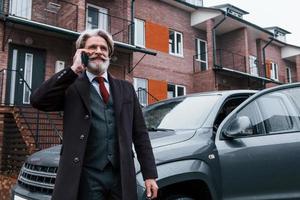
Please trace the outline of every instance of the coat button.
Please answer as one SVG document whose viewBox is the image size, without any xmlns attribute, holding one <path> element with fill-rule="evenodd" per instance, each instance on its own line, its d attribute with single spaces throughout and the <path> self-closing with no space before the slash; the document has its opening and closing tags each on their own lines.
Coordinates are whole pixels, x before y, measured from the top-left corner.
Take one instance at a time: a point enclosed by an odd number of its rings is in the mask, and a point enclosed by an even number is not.
<svg viewBox="0 0 300 200">
<path fill-rule="evenodd" d="M 78 163 L 79 162 L 79 158 L 77 157 L 76 156 L 73 160 L 74 163 Z"/>
<path fill-rule="evenodd" d="M 80 140 L 83 140 L 85 136 L 83 134 L 81 135 L 80 136 Z"/>
<path fill-rule="evenodd" d="M 84 118 L 85 119 L 89 119 L 89 115 L 85 115 Z"/>
</svg>

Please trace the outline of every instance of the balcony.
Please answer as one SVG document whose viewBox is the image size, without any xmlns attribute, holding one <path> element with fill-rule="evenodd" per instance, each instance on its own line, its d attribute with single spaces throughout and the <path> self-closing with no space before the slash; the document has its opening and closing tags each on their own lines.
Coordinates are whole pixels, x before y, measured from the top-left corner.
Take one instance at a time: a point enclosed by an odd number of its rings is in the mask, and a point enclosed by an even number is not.
<svg viewBox="0 0 300 200">
<path fill-rule="evenodd" d="M 220 67 L 225 68 L 231 69 L 237 71 L 247 73 L 249 73 L 247 69 L 246 61 L 246 57 L 243 55 L 236 53 L 223 49 L 217 49 L 216 52 L 216 62 L 215 64 Z"/>
<path fill-rule="evenodd" d="M 44 24 L 65 29 L 72 31 L 77 31 L 78 17 L 78 6 L 75 4 L 66 1 L 60 0 L 47 1 L 35 0 L 6 0 L 4 3 L 4 13 L 12 17 L 18 18 L 22 20 L 36 22 L 40 24 Z"/>
<path fill-rule="evenodd" d="M 112 34 L 114 40 L 121 43 L 130 44 L 131 29 L 132 23 L 130 20 L 122 18 L 123 13 L 118 13 L 119 11 L 112 9 L 107 9 L 89 4 L 87 4 L 86 17 L 79 20 L 78 5 L 62 0 L 49 0 L 45 1 L 39 0 L 4 0 L 4 9 L 3 13 L 8 16 L 6 21 L 32 27 L 41 30 L 51 31 L 61 33 L 65 36 L 68 33 L 75 37 L 68 37 L 71 38 L 77 38 L 79 34 L 78 32 L 83 28 L 90 29 L 99 28 L 103 29 Z M 82 24 L 86 27 L 78 27 L 78 24 Z"/>
</svg>

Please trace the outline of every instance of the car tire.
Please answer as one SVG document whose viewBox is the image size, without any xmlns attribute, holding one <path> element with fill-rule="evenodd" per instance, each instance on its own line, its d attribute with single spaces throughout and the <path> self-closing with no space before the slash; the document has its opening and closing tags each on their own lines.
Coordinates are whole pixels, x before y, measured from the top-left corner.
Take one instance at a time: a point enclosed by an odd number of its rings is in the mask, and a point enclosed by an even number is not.
<svg viewBox="0 0 300 200">
<path fill-rule="evenodd" d="M 165 198 L 164 200 L 196 200 L 196 199 L 188 195 L 182 194 L 178 194 L 180 195 L 172 195 Z"/>
</svg>

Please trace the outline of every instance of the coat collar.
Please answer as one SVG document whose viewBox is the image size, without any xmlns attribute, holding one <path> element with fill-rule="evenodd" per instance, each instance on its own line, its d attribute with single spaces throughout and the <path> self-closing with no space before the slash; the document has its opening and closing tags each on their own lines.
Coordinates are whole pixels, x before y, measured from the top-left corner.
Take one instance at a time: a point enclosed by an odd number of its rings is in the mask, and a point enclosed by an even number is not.
<svg viewBox="0 0 300 200">
<path fill-rule="evenodd" d="M 87 73 L 82 73 L 78 78 L 76 82 L 75 83 L 76 88 L 85 106 L 89 113 L 90 114 L 91 114 L 90 97 L 90 84 L 91 84 L 86 74 Z M 123 92 L 121 88 L 121 86 L 120 81 L 116 79 L 109 73 L 108 74 L 108 78 L 110 86 L 111 93 L 114 103 L 114 110 L 116 115 L 116 119 L 119 119 L 121 108 Z"/>
</svg>

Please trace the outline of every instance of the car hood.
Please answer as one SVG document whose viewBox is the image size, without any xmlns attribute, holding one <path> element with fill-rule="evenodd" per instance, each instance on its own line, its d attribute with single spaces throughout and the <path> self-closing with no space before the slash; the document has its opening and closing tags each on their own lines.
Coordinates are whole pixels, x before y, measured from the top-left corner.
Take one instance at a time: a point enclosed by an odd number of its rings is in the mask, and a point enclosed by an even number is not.
<svg viewBox="0 0 300 200">
<path fill-rule="evenodd" d="M 150 141 L 151 139 L 152 148 L 157 148 L 163 146 L 170 145 L 176 143 L 182 142 L 189 139 L 195 134 L 195 130 L 174 130 L 170 131 L 150 131 L 149 133 Z"/>
<path fill-rule="evenodd" d="M 163 131 L 149 132 L 149 135 L 151 142 L 153 148 L 157 148 L 163 146 L 170 145 L 176 143 L 182 142 L 189 139 L 190 138 L 195 134 L 195 130 L 177 130 L 175 131 Z M 61 145 L 58 145 L 53 147 L 42 150 L 35 153 L 28 157 L 26 162 L 30 164 L 36 165 L 53 167 L 57 167 L 59 162 L 60 156 Z"/>
<path fill-rule="evenodd" d="M 57 167 L 59 162 L 60 156 L 61 145 L 59 145 L 39 151 L 33 154 L 29 157 L 28 157 L 26 162 L 30 164 L 36 165 L 53 167 Z"/>
</svg>

